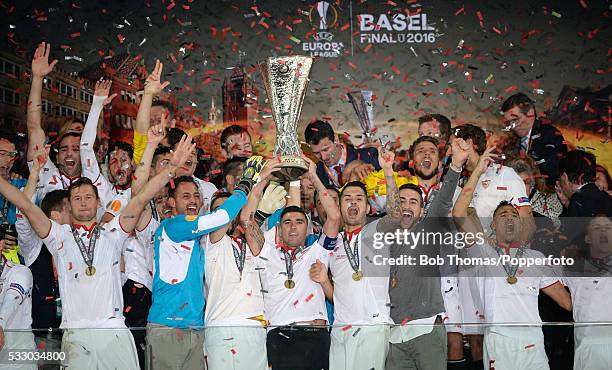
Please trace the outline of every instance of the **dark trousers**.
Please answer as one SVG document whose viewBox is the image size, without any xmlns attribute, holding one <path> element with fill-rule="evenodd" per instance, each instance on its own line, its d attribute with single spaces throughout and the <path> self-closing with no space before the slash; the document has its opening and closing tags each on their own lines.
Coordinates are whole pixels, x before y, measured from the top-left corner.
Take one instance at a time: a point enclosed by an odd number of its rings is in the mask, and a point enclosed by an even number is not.
<svg viewBox="0 0 612 370">
<path fill-rule="evenodd" d="M 267 337 L 267 348 L 268 362 L 272 366 L 272 370 L 327 370 L 329 367 L 330 334 L 327 328 L 300 326 L 288 326 L 274 329 L 268 332 Z"/>
<path fill-rule="evenodd" d="M 146 331 L 147 321 L 149 312 L 152 302 L 152 293 L 147 287 L 128 278 L 122 289 L 124 302 L 124 316 L 126 321 L 126 325 L 130 328 L 135 341 L 139 362 L 141 369 L 145 368 Z"/>
<path fill-rule="evenodd" d="M 59 298 L 59 289 L 53 273 L 52 257 L 50 253 L 43 244 L 41 250 L 36 260 L 29 267 L 31 271 L 33 279 L 32 300 L 32 329 L 41 329 L 58 328 L 60 324 L 60 320 L 57 316 L 56 299 Z M 35 331 L 35 334 L 47 335 L 46 332 Z"/>
</svg>

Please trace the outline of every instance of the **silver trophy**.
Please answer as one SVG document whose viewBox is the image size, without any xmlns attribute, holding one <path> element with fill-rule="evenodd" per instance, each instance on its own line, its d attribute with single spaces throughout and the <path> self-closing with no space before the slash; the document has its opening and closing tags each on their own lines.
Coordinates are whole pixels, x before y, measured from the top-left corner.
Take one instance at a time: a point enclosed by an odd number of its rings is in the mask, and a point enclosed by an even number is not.
<svg viewBox="0 0 612 370">
<path fill-rule="evenodd" d="M 355 91 L 347 93 L 347 95 L 356 113 L 364 135 L 364 142 L 368 143 L 372 142 L 375 131 L 374 122 L 374 117 L 372 99 L 372 91 L 363 90 L 361 91 Z"/>
<path fill-rule="evenodd" d="M 285 181 L 295 180 L 308 170 L 308 164 L 302 157 L 302 153 L 298 139 L 297 126 L 306 90 L 313 61 L 313 57 L 303 56 L 287 56 L 285 57 L 271 57 L 259 64 L 267 96 L 270 103 L 276 128 L 276 143 L 273 154 L 280 157 L 283 164 L 282 169 L 273 173 L 278 180 Z"/>
</svg>

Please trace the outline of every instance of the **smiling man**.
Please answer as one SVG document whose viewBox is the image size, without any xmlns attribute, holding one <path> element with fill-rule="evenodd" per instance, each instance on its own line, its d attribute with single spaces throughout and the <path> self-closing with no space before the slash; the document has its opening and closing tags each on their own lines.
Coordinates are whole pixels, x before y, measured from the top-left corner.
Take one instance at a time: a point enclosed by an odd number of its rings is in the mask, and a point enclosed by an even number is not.
<svg viewBox="0 0 612 370">
<path fill-rule="evenodd" d="M 568 150 L 563 136 L 559 130 L 550 124 L 547 124 L 537 117 L 534 102 L 526 95 L 522 93 L 517 93 L 505 100 L 501 108 L 508 129 L 512 130 L 518 140 L 518 144 L 514 149 L 519 155 L 529 155 L 537 162 L 541 172 L 545 177 L 547 184 L 552 187 L 559 176 L 558 169 L 559 160 L 566 154 Z"/>
<path fill-rule="evenodd" d="M 378 162 L 378 154 L 376 148 L 357 148 L 340 142 L 332 127 L 328 122 L 318 120 L 309 124 L 305 130 L 305 139 L 311 150 L 319 160 L 317 164 L 317 174 L 325 186 L 333 185 L 339 188 L 349 179 L 343 179 L 343 174 L 344 170 L 348 164 L 355 160 L 360 160 L 364 162 L 360 167 L 353 170 L 357 173 L 361 173 L 360 178 L 364 178 L 367 173 L 373 170 L 380 170 L 381 168 Z"/>
</svg>

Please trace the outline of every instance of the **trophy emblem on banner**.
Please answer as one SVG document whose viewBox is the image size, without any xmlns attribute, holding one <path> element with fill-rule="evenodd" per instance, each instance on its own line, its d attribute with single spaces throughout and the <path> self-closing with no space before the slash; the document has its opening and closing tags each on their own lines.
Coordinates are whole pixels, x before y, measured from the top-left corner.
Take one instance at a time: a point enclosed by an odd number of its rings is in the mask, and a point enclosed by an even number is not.
<svg viewBox="0 0 612 370">
<path fill-rule="evenodd" d="M 370 143 L 374 141 L 375 128 L 374 125 L 374 117 L 372 99 L 372 91 L 363 90 L 361 91 L 355 91 L 347 93 L 347 95 L 357 115 L 364 137 L 364 143 Z"/>
<path fill-rule="evenodd" d="M 284 57 L 271 57 L 264 61 L 259 63 L 267 96 L 271 106 L 272 114 L 276 128 L 276 142 L 273 155 L 280 156 L 283 163 L 282 169 L 273 174 L 281 181 L 288 181 L 297 179 L 308 170 L 308 164 L 302 157 L 302 153 L 298 139 L 297 127 L 313 61 L 313 57 L 305 56 L 288 56 Z"/>
</svg>

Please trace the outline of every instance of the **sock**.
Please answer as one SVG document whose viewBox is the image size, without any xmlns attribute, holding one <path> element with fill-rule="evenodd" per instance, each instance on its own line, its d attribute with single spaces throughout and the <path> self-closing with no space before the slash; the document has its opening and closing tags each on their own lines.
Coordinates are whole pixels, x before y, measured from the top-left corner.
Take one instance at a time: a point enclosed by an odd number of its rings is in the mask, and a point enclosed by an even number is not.
<svg viewBox="0 0 612 370">
<path fill-rule="evenodd" d="M 477 361 L 473 361 L 472 364 L 472 369 L 475 370 L 484 370 L 484 364 L 483 360 L 479 360 Z"/>
<path fill-rule="evenodd" d="M 467 359 L 463 358 L 465 359 L 457 360 L 448 360 L 447 363 L 447 370 L 470 370 Z"/>
</svg>

